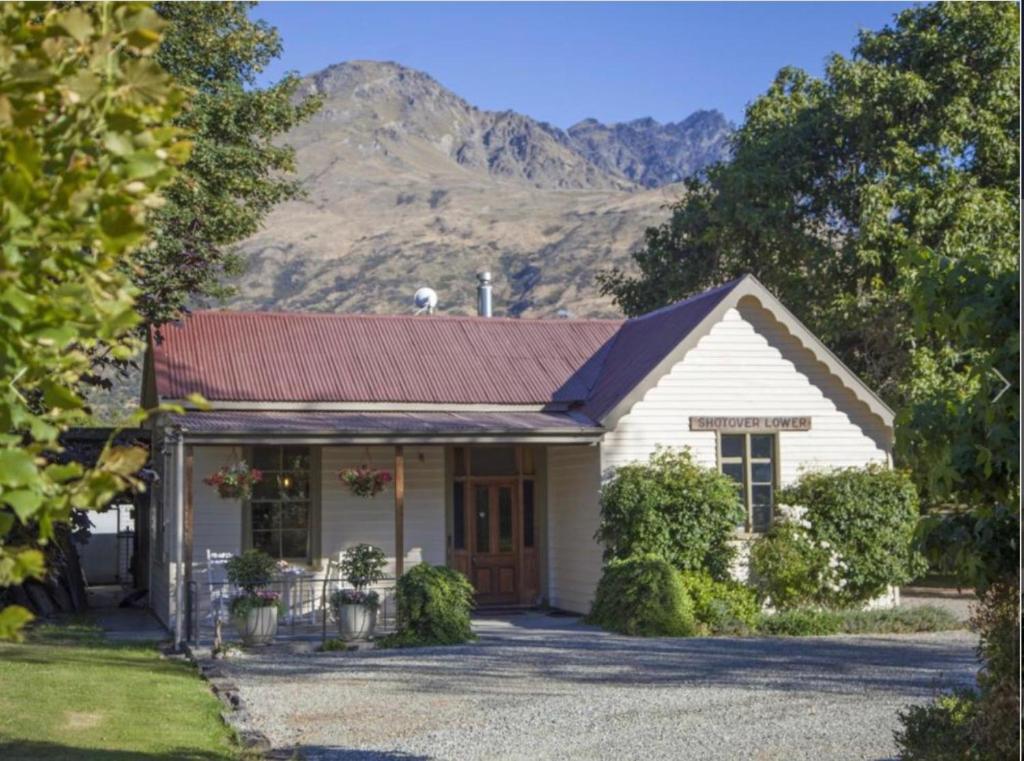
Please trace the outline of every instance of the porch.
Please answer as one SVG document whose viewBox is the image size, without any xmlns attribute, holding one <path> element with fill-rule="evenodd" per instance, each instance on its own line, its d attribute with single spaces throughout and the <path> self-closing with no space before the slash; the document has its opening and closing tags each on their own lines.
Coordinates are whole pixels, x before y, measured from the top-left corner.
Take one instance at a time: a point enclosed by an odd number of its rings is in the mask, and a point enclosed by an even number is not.
<svg viewBox="0 0 1024 761">
<path fill-rule="evenodd" d="M 394 620 L 394 580 L 415 564 L 449 565 L 468 576 L 475 587 L 479 606 L 529 607 L 547 603 L 584 611 L 590 590 L 572 591 L 596 580 L 601 556 L 593 537 L 599 474 L 598 429 L 562 415 L 544 413 L 444 415 L 448 426 L 458 417 L 460 426 L 488 424 L 491 430 L 362 436 L 311 436 L 309 412 L 288 416 L 293 428 L 297 417 L 308 433 L 248 431 L 244 435 L 217 430 L 217 413 L 189 413 L 180 433 L 170 428 L 164 447 L 171 475 L 182 462 L 180 501 L 170 478 L 164 515 L 171 518 L 180 504 L 180 549 L 171 523 L 166 549 L 180 553 L 181 563 L 168 562 L 166 618 L 178 640 L 203 640 L 211 632 L 215 612 L 230 595 L 224 576 L 213 573 L 211 558 L 258 548 L 279 559 L 285 568 L 273 585 L 287 605 L 282 629 L 298 636 L 323 637 L 325 602 L 345 582 L 324 577 L 328 563 L 353 545 L 364 543 L 381 547 L 387 558 L 387 581 L 381 585 L 383 629 L 387 630 Z M 220 467 L 244 459 L 265 476 L 248 500 L 223 499 L 205 480 Z M 371 498 L 353 494 L 338 473 L 364 465 L 390 472 L 393 481 Z M 409 427 L 411 418 L 422 423 L 423 415 L 403 414 L 392 425 Z M 151 594 L 159 616 L 160 597 L 158 567 Z M 252 420 L 249 413 L 232 413 L 228 419 Z M 495 431 L 495 418 L 504 420 L 505 434 Z M 175 584 L 175 568 L 182 568 L 181 585 Z M 360 415 L 380 425 L 377 415 Z"/>
</svg>

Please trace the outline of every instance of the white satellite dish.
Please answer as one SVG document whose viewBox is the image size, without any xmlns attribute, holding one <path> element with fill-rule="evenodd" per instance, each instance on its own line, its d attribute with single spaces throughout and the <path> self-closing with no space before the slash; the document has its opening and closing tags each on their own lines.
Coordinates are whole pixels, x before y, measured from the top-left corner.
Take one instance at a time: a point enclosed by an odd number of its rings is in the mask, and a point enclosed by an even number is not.
<svg viewBox="0 0 1024 761">
<path fill-rule="evenodd" d="M 417 310 L 417 314 L 425 312 L 428 314 L 433 314 L 436 308 L 438 301 L 437 293 L 431 288 L 427 287 L 421 287 L 414 293 L 414 304 Z"/>
</svg>

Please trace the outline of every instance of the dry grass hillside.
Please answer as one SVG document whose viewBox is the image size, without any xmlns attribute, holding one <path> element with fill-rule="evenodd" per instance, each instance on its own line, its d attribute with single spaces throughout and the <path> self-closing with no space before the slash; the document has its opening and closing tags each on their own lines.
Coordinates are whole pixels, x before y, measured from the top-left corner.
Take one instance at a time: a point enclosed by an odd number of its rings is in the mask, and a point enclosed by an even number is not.
<svg viewBox="0 0 1024 761">
<path fill-rule="evenodd" d="M 286 138 L 297 150 L 298 171 L 308 190 L 307 199 L 282 206 L 269 217 L 263 231 L 240 247 L 249 261 L 249 271 L 240 280 L 233 308 L 383 312 L 408 311 L 415 288 L 427 284 L 439 292 L 442 311 L 465 313 L 473 309 L 475 272 L 487 268 L 495 274 L 495 313 L 548 317 L 564 307 L 577 316 L 604 316 L 616 313 L 609 300 L 596 292 L 594 274 L 613 264 L 625 265 L 646 228 L 667 218 L 665 206 L 679 196 L 680 185 L 644 188 L 616 169 L 605 139 L 600 162 L 589 159 L 565 132 L 513 112 L 489 112 L 476 109 L 426 75 L 391 63 L 352 62 L 336 65 L 306 79 L 306 87 L 324 95 L 323 110 Z M 687 168 L 700 161 L 692 153 L 684 157 Z"/>
</svg>

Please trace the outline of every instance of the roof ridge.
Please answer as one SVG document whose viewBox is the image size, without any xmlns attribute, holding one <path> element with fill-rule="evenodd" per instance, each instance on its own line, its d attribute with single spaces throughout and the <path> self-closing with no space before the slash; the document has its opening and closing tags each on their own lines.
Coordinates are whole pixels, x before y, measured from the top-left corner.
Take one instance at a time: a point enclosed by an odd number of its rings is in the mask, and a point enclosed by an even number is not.
<svg viewBox="0 0 1024 761">
<path fill-rule="evenodd" d="M 715 295 L 724 290 L 730 290 L 738 285 L 744 280 L 751 277 L 749 274 L 731 280 L 719 285 L 692 295 L 682 300 L 671 303 L 654 310 L 629 318 L 629 322 L 641 321 L 651 317 L 659 316 L 674 309 L 693 304 L 707 297 Z"/>
<path fill-rule="evenodd" d="M 535 318 L 522 318 L 502 316 L 455 315 L 441 314 L 427 315 L 384 313 L 380 314 L 349 312 L 323 312 L 280 310 L 276 311 L 260 310 L 205 309 L 191 311 L 184 317 L 199 316 L 259 317 L 263 318 L 284 319 L 298 317 L 305 317 L 322 319 L 397 320 L 472 322 L 530 324 L 540 323 L 551 324 L 622 324 L 626 322 L 626 318 L 559 318 L 555 317 Z"/>
</svg>

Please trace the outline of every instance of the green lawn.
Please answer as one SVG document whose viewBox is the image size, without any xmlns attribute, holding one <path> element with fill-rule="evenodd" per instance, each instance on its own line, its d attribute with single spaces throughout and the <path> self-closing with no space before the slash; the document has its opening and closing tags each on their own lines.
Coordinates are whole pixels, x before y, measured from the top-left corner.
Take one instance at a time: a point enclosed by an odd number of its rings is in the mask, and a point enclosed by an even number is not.
<svg viewBox="0 0 1024 761">
<path fill-rule="evenodd" d="M 97 629 L 83 625 L 38 627 L 24 644 L 0 644 L 0 760 L 120 761 L 153 759 L 210 761 L 241 758 L 229 730 L 219 718 L 219 704 L 192 667 L 183 662 L 163 660 L 153 645 L 106 643 Z"/>
</svg>

